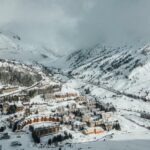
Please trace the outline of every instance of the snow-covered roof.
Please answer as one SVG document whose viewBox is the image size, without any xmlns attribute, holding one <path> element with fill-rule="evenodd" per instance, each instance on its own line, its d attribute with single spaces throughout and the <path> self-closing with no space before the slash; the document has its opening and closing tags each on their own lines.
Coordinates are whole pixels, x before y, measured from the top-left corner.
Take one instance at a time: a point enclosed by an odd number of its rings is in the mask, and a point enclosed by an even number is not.
<svg viewBox="0 0 150 150">
<path fill-rule="evenodd" d="M 31 125 L 35 128 L 33 129 L 43 128 L 52 127 L 59 126 L 59 123 L 53 122 L 43 122 L 45 123 L 41 122 L 43 123 L 38 123 Z"/>
</svg>

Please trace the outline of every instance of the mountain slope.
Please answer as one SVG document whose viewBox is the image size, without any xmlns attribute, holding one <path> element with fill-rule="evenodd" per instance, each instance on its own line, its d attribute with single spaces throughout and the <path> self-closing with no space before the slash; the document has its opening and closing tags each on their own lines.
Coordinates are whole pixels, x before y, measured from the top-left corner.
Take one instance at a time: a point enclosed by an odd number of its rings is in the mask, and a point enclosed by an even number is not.
<svg viewBox="0 0 150 150">
<path fill-rule="evenodd" d="M 129 93 L 134 93 L 140 96 L 150 97 L 149 95 L 150 87 L 149 89 L 150 77 L 149 79 L 150 73 L 150 68 L 149 70 L 150 62 L 150 47 L 145 43 L 147 42 L 136 41 L 133 43 L 119 44 L 122 46 L 110 46 L 106 44 L 104 45 L 98 44 L 92 48 L 86 49 L 82 49 L 74 52 L 68 56 L 66 62 L 64 57 L 62 57 L 46 47 L 42 46 L 28 45 L 30 44 L 23 43 L 22 38 L 15 34 L 11 33 L 6 33 L 2 32 L 4 33 L 0 33 L 0 58 L 5 59 L 16 60 L 24 63 L 33 64 L 37 63 L 45 66 L 59 68 L 63 68 L 61 69 L 67 68 L 69 64 L 70 66 L 69 70 L 71 70 L 73 76 L 77 78 L 84 79 L 84 81 L 89 81 L 97 84 L 104 85 L 108 87 L 116 90 L 123 91 Z"/>
<path fill-rule="evenodd" d="M 57 54 L 48 48 L 44 46 L 29 45 L 29 44 L 23 42 L 22 39 L 22 38 L 15 34 L 11 33 L 5 33 L 0 32 L 0 58 L 3 59 L 17 60 L 18 61 L 31 64 L 36 63 L 47 65 L 53 63 L 53 61 L 54 61 L 61 57 L 61 56 Z"/>
<path fill-rule="evenodd" d="M 149 93 L 150 87 L 149 89 L 150 79 L 150 50 L 149 46 L 144 43 L 140 43 L 133 44 L 129 44 L 119 47 L 112 47 L 97 45 L 96 47 L 84 50 L 80 50 L 73 53 L 67 58 L 68 63 L 70 63 L 70 66 L 72 71 L 72 75 L 85 81 L 89 81 L 97 84 L 98 85 L 104 85 L 111 88 L 121 91 L 124 91 L 130 93 L 135 93 L 138 95 L 147 96 L 145 97 L 150 97 Z"/>
</svg>

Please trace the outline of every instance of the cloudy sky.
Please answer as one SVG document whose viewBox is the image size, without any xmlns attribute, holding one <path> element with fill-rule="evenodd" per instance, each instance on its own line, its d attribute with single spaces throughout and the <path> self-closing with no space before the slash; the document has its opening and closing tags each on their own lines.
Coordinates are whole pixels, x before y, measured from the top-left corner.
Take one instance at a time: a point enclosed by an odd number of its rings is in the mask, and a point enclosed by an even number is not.
<svg viewBox="0 0 150 150">
<path fill-rule="evenodd" d="M 25 42 L 45 45 L 58 52 L 62 52 L 80 48 L 89 47 L 98 43 L 101 42 L 101 43 L 109 41 L 113 43 L 128 40 L 133 40 L 137 38 L 150 38 L 150 0 L 0 0 L 0 30 L 4 30 L 16 33 L 20 35 Z"/>
</svg>

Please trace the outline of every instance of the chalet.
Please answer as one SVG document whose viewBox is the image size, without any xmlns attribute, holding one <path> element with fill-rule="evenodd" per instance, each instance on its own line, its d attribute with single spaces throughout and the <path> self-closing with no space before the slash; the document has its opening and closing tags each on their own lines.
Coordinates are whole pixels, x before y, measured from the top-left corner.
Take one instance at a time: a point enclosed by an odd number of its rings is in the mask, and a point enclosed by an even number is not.
<svg viewBox="0 0 150 150">
<path fill-rule="evenodd" d="M 9 103 L 5 103 L 7 102 L 3 103 L 2 109 L 2 113 L 5 114 L 9 113 L 8 112 L 9 107 L 10 107 Z"/>
<path fill-rule="evenodd" d="M 86 123 L 85 122 L 75 121 L 73 122 L 72 123 L 72 129 L 75 130 L 75 129 L 82 130 L 86 127 Z"/>
<path fill-rule="evenodd" d="M 67 115 L 64 115 L 63 118 L 63 122 L 66 123 L 71 122 L 75 117 L 75 115 L 71 113 Z"/>
<path fill-rule="evenodd" d="M 109 131 L 113 129 L 113 122 L 105 122 L 105 127 L 107 131 Z"/>
<path fill-rule="evenodd" d="M 92 134 L 103 134 L 104 132 L 104 130 L 100 127 L 89 127 L 91 128 L 86 128 L 83 130 L 83 134 L 87 135 Z"/>
<path fill-rule="evenodd" d="M 15 103 L 16 107 L 16 112 L 19 112 L 23 110 L 24 108 L 24 107 L 21 101 L 19 101 Z"/>
<path fill-rule="evenodd" d="M 103 120 L 101 116 L 102 115 L 98 115 L 94 116 L 94 114 L 91 118 L 91 119 L 88 123 L 88 124 L 90 127 L 101 126 L 99 125 L 103 124 Z"/>
<path fill-rule="evenodd" d="M 111 112 L 102 112 L 101 114 L 104 121 L 107 121 L 112 119 L 113 113 Z"/>
</svg>

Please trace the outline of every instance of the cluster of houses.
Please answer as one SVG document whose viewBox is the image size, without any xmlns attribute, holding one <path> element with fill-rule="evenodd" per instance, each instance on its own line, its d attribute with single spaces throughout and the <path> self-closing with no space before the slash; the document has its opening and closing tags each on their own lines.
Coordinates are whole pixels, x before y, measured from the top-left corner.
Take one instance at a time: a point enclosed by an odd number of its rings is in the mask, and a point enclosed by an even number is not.
<svg viewBox="0 0 150 150">
<path fill-rule="evenodd" d="M 114 118 L 114 112 L 115 110 L 111 104 L 104 104 L 95 100 L 90 100 L 85 97 L 84 98 L 79 96 L 74 99 L 71 103 L 67 102 L 66 105 L 61 106 L 61 105 L 52 109 L 47 110 L 48 114 L 43 114 L 40 111 L 36 114 L 31 114 L 32 106 L 30 111 L 30 108 L 26 108 L 26 109 L 23 116 L 18 119 L 14 118 L 10 119 L 11 125 L 14 128 L 13 126 L 15 126 L 15 131 L 19 131 L 24 130 L 24 127 L 28 127 L 34 129 L 35 125 L 37 127 L 36 130 L 32 130 L 36 135 L 41 137 L 42 136 L 49 134 L 57 133 L 64 127 L 66 127 L 71 130 L 80 132 L 86 135 L 91 134 L 101 134 L 107 131 L 114 129 L 120 130 L 119 122 L 115 119 Z M 43 106 L 52 107 L 45 103 Z M 46 127 L 45 124 L 49 124 Z M 33 106 L 36 108 L 34 104 Z"/>
<path fill-rule="evenodd" d="M 4 102 L 2 106 L 1 104 L 1 110 L 3 114 L 13 114 L 14 113 L 23 111 L 24 107 L 24 106 L 21 101 L 17 101 L 19 102 Z"/>
<path fill-rule="evenodd" d="M 86 135 L 93 134 L 102 134 L 107 131 L 109 131 L 113 129 L 120 130 L 120 126 L 118 120 L 114 119 L 115 113 L 114 112 L 116 111 L 113 105 L 108 103 L 106 104 L 98 101 L 92 97 L 86 96 L 82 96 L 76 91 L 67 87 L 64 87 L 64 85 L 57 84 L 52 86 L 47 86 L 37 87 L 16 95 L 17 98 L 13 102 L 6 99 L 5 100 L 0 107 L 3 114 L 13 114 L 6 120 L 10 123 L 10 127 L 12 127 L 13 131 L 22 131 L 29 127 L 31 132 L 35 135 L 39 137 L 60 132 L 64 128 L 66 128 L 73 131 L 80 132 Z M 31 97 L 35 97 L 36 95 L 40 95 L 44 101 L 41 103 L 30 103 Z"/>
</svg>

